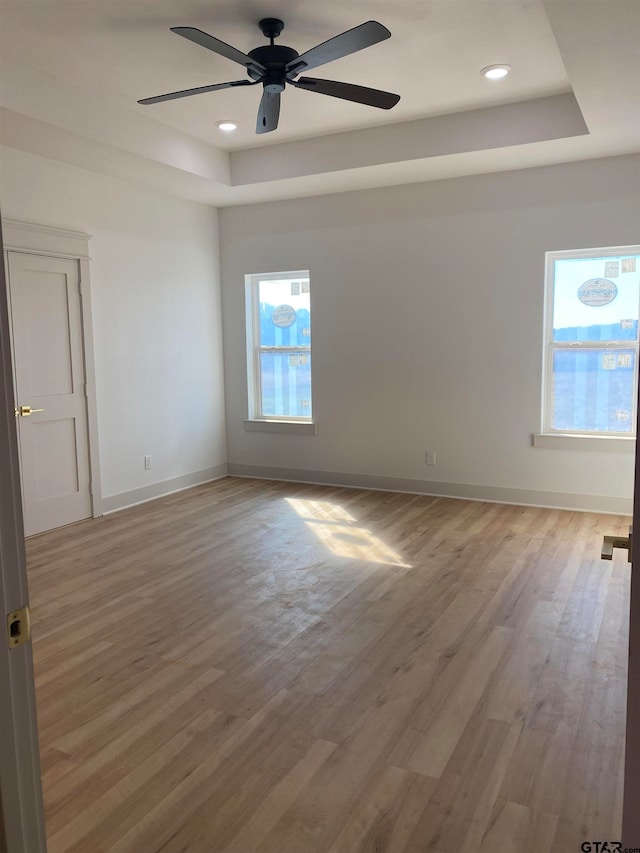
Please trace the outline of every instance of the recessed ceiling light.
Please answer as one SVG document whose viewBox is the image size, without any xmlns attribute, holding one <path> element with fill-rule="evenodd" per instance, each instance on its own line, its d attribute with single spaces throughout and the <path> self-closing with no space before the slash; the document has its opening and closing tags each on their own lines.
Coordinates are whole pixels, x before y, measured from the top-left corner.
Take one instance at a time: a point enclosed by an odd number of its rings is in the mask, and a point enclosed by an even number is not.
<svg viewBox="0 0 640 853">
<path fill-rule="evenodd" d="M 498 65 L 493 65 L 483 68 L 480 73 L 488 79 L 493 80 L 501 79 L 508 75 L 512 67 L 503 63 Z"/>
<path fill-rule="evenodd" d="M 223 120 L 225 121 L 220 121 L 216 123 L 217 127 L 222 131 L 228 133 L 232 132 L 236 130 L 238 126 L 235 122 L 227 120 Z"/>
</svg>

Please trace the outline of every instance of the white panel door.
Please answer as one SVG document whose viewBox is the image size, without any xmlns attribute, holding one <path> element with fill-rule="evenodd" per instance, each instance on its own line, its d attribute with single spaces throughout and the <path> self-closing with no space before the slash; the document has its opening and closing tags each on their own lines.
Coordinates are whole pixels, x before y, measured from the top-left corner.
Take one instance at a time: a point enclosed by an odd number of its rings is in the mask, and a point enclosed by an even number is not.
<svg viewBox="0 0 640 853">
<path fill-rule="evenodd" d="M 89 517 L 91 509 L 85 378 L 78 262 L 68 259 L 8 252 L 9 290 L 12 320 L 14 359 L 23 499 L 26 535 L 30 535 Z"/>
</svg>

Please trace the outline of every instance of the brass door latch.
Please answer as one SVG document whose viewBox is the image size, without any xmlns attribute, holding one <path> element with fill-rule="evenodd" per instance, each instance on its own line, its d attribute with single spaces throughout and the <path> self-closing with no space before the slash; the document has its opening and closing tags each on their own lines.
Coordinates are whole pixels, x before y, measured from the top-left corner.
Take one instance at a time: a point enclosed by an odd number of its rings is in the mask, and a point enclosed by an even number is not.
<svg viewBox="0 0 640 853">
<path fill-rule="evenodd" d="M 30 637 L 30 616 L 28 607 L 25 607 L 7 614 L 7 628 L 8 648 L 12 649 L 29 641 Z"/>
<path fill-rule="evenodd" d="M 632 528 L 630 525 L 628 537 L 604 536 L 601 554 L 601 559 L 612 560 L 613 556 L 613 550 L 617 548 L 627 550 L 628 554 L 628 562 L 632 562 Z"/>
</svg>

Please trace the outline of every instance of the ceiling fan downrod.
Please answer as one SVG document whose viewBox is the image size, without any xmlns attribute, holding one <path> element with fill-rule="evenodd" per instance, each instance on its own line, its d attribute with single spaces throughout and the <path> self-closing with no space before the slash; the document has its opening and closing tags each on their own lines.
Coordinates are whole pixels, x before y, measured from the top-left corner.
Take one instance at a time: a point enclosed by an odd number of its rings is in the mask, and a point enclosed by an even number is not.
<svg viewBox="0 0 640 853">
<path fill-rule="evenodd" d="M 272 18 L 265 18 L 260 20 L 258 26 L 265 37 L 270 39 L 271 46 L 274 44 L 274 39 L 279 36 L 284 28 L 284 23 L 280 19 Z"/>
</svg>

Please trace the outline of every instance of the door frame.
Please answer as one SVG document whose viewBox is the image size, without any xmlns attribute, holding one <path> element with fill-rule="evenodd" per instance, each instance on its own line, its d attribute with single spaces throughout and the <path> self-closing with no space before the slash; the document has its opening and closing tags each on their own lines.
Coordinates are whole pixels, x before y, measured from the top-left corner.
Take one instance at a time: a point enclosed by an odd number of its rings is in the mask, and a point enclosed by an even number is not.
<svg viewBox="0 0 640 853">
<path fill-rule="evenodd" d="M 640 436 L 640 382 L 638 392 L 638 408 L 635 461 L 634 500 L 632 531 L 632 542 L 630 590 L 628 666 L 627 687 L 627 702 L 623 807 L 622 848 L 640 848 L 640 810 L 638 806 L 640 799 L 640 445 L 637 440 Z"/>
<path fill-rule="evenodd" d="M 31 641 L 10 650 L 7 641 L 6 614 L 28 605 L 28 597 L 17 437 L 14 412 L 14 391 L 7 292 L 4 269 L 0 266 L 0 471 L 0 626 L 0 683 L 4 686 L 0 693 L 0 806 L 3 810 L 4 840 L 8 853 L 46 853 L 46 846 L 37 725 L 35 689 Z M 0 250 L 2 246 L 2 236 L 0 232 Z"/>
<path fill-rule="evenodd" d="M 69 259 L 77 262 L 80 299 L 82 343 L 86 390 L 85 397 L 88 434 L 91 513 L 94 518 L 103 514 L 98 439 L 98 428 L 91 295 L 89 242 L 91 235 L 81 232 L 7 219 L 2 220 L 5 274 L 8 278 L 8 252 Z M 9 303 L 9 322 L 11 335 L 10 307 Z M 15 376 L 14 372 L 14 389 L 15 393 Z"/>
</svg>

